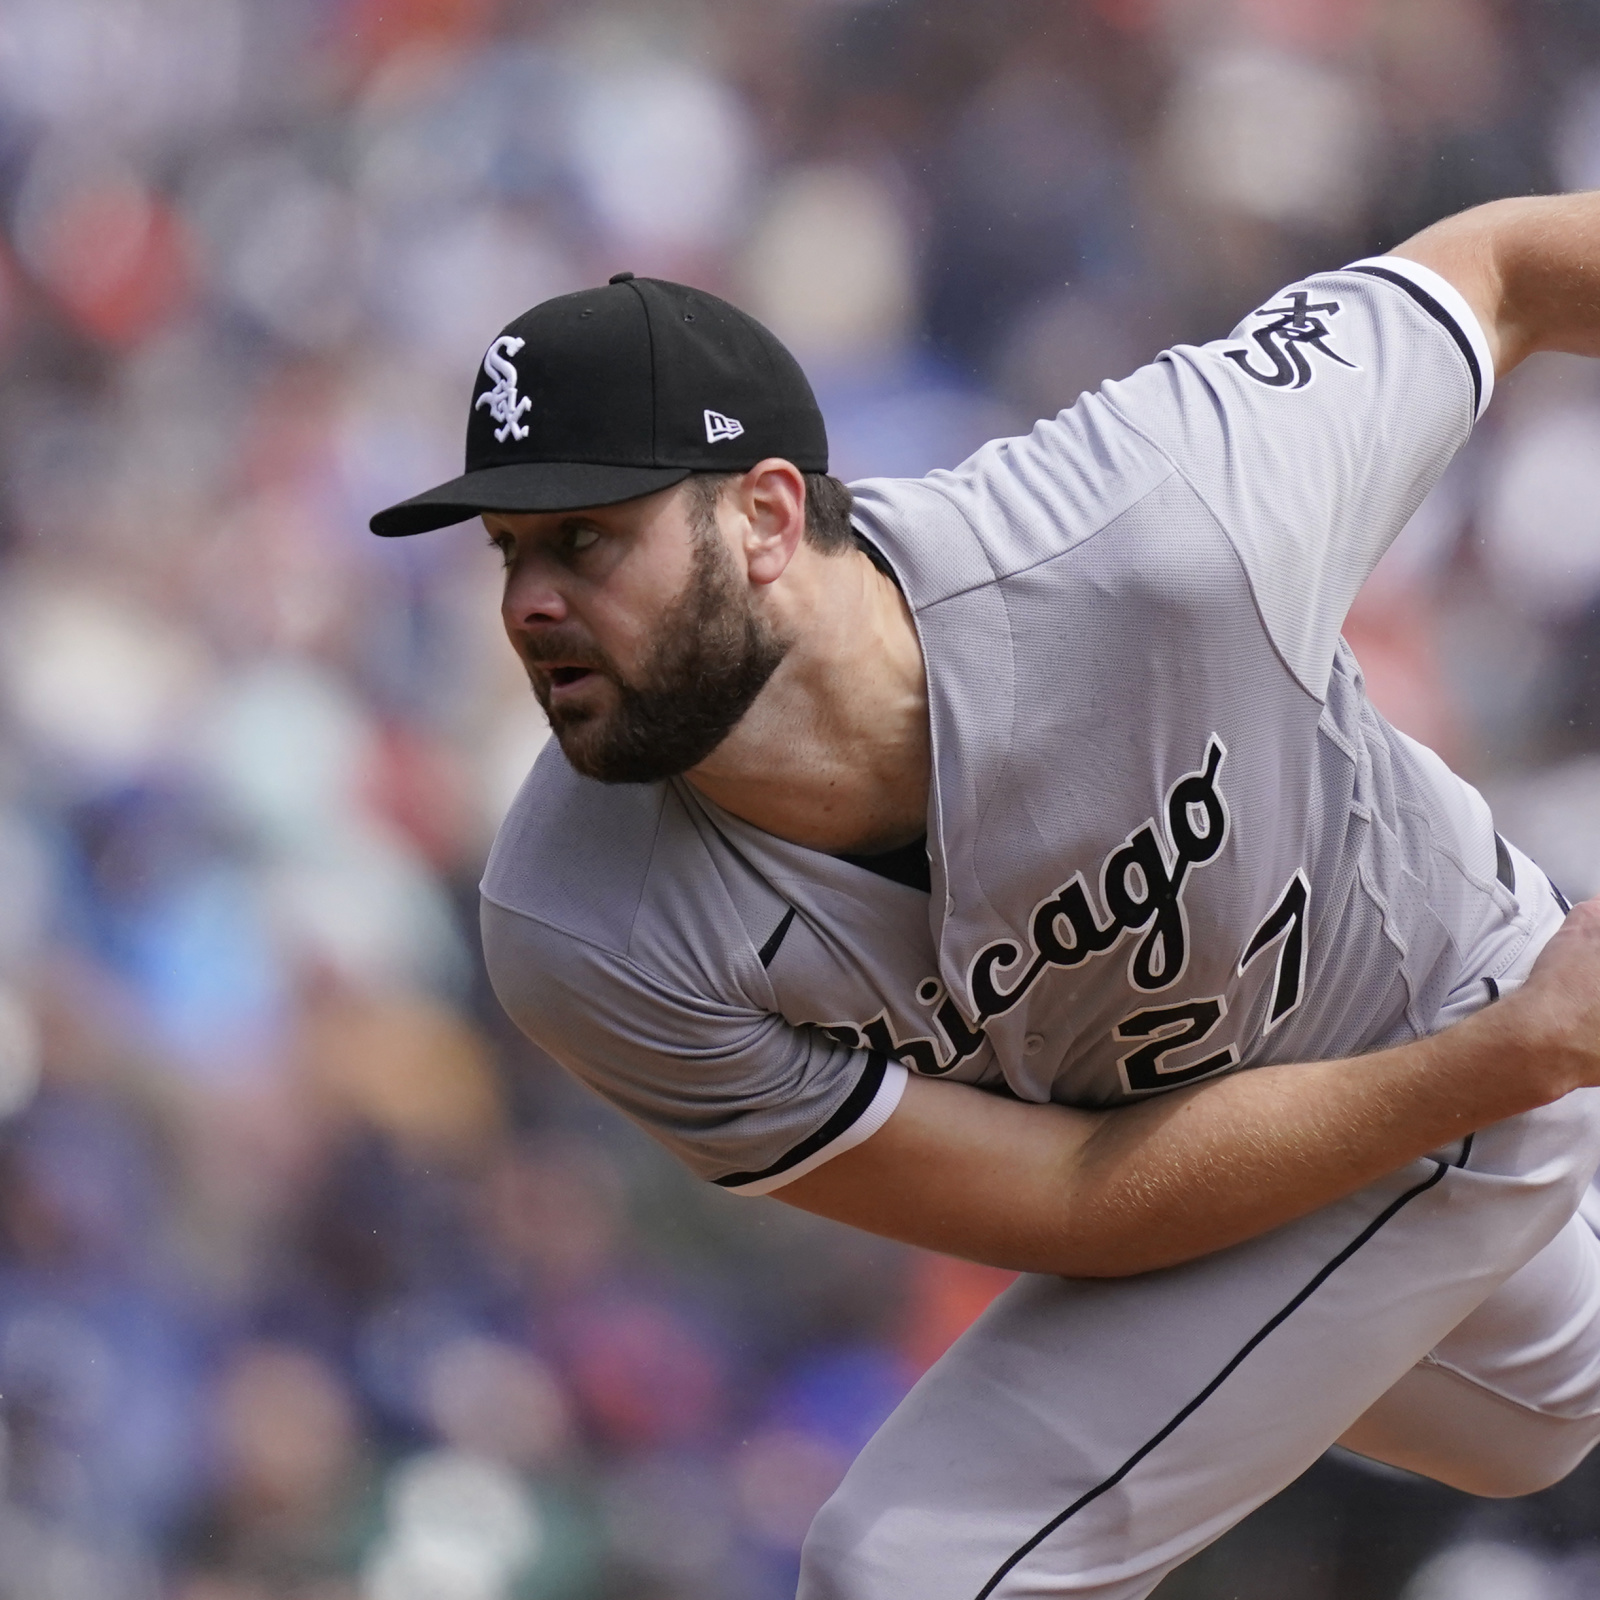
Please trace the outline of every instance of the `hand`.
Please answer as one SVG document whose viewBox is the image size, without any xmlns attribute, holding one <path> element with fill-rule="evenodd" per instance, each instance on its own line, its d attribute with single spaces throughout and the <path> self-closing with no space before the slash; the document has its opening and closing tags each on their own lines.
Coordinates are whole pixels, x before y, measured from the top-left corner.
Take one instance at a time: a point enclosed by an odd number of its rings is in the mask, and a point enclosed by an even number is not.
<svg viewBox="0 0 1600 1600">
<path fill-rule="evenodd" d="M 1491 1010 L 1497 1023 L 1515 1028 L 1516 1052 L 1535 1074 L 1549 1074 L 1550 1100 L 1579 1087 L 1600 1086 L 1600 896 L 1576 905 L 1535 961 L 1526 981 Z"/>
</svg>

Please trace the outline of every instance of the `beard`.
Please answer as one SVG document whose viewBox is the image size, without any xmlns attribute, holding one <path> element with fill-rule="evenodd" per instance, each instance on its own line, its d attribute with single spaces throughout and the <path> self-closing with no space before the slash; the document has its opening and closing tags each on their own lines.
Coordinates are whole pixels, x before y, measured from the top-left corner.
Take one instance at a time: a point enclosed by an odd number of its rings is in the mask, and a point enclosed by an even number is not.
<svg viewBox="0 0 1600 1600">
<path fill-rule="evenodd" d="M 582 775 L 606 783 L 654 783 L 679 775 L 706 760 L 742 718 L 789 650 L 789 643 L 753 610 L 745 581 L 714 527 L 696 524 L 692 567 L 683 591 L 663 612 L 653 630 L 636 682 L 627 681 L 604 653 L 589 645 L 576 655 L 555 632 L 541 640 L 540 654 L 551 660 L 580 663 L 612 680 L 617 702 L 611 711 L 551 706 L 548 684 L 530 673 L 535 692 L 569 763 Z"/>
</svg>

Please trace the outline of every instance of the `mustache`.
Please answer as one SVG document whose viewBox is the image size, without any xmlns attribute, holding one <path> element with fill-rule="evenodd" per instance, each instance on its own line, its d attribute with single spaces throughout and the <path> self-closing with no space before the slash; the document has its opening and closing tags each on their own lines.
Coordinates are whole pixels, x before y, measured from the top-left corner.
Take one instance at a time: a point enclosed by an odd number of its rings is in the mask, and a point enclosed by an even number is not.
<svg viewBox="0 0 1600 1600">
<path fill-rule="evenodd" d="M 552 663 L 612 673 L 612 665 L 607 655 L 592 643 L 575 634 L 552 630 L 522 641 L 521 652 L 524 661 L 531 666 Z"/>
</svg>

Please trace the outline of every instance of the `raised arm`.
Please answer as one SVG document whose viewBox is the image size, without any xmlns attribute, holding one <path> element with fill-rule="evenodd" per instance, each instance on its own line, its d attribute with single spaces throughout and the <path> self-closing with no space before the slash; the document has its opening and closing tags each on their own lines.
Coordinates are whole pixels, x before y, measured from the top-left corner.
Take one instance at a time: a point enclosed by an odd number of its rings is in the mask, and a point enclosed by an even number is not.
<svg viewBox="0 0 1600 1600">
<path fill-rule="evenodd" d="M 1428 266 L 1453 284 L 1477 314 L 1494 355 L 1497 374 L 1505 374 L 1531 353 L 1550 350 L 1600 357 L 1600 191 L 1573 195 L 1502 200 L 1471 209 L 1434 224 L 1391 252 Z"/>
<path fill-rule="evenodd" d="M 1600 898 L 1575 907 L 1518 991 L 1444 1032 L 1409 1045 L 1349 1060 L 1263 1067 L 1112 1112 L 1092 1113 L 1006 1100 L 966 1086 L 913 1077 L 884 1128 L 776 1193 L 786 1203 L 889 1237 L 997 1266 L 1072 1276 L 1123 1276 L 1175 1264 L 1242 1241 L 1304 1215 L 1484 1126 L 1600 1082 Z"/>
</svg>

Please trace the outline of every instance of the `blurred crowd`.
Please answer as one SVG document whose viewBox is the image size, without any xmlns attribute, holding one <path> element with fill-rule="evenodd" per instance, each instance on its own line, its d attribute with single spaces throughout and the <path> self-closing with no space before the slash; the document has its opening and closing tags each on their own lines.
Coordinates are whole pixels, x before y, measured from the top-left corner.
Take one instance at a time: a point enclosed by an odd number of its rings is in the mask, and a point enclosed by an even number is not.
<svg viewBox="0 0 1600 1600">
<path fill-rule="evenodd" d="M 495 620 L 497 562 L 474 527 L 391 544 L 365 533 L 370 511 L 456 472 L 476 363 L 494 331 L 529 304 L 627 269 L 700 283 L 767 319 L 813 374 L 841 476 L 923 473 L 1061 406 L 1176 340 L 1214 338 L 1300 271 L 1373 253 L 1450 210 L 1503 195 L 1600 185 L 1600 7 L 1586 0 L 363 0 L 0 0 L 0 1600 L 784 1600 L 808 1518 L 903 1391 L 1005 1279 L 696 1185 L 514 1035 L 483 986 L 475 945 L 475 884 L 494 826 L 544 733 Z M 1483 785 L 1502 825 L 1574 895 L 1600 890 L 1600 367 L 1541 357 L 1517 375 L 1368 587 L 1348 629 L 1381 707 Z M 1492 1505 L 1332 1458 L 1162 1589 L 1166 1599 L 1565 1600 L 1600 1594 L 1600 1479 L 1589 1473 L 1528 1503 Z"/>
</svg>

